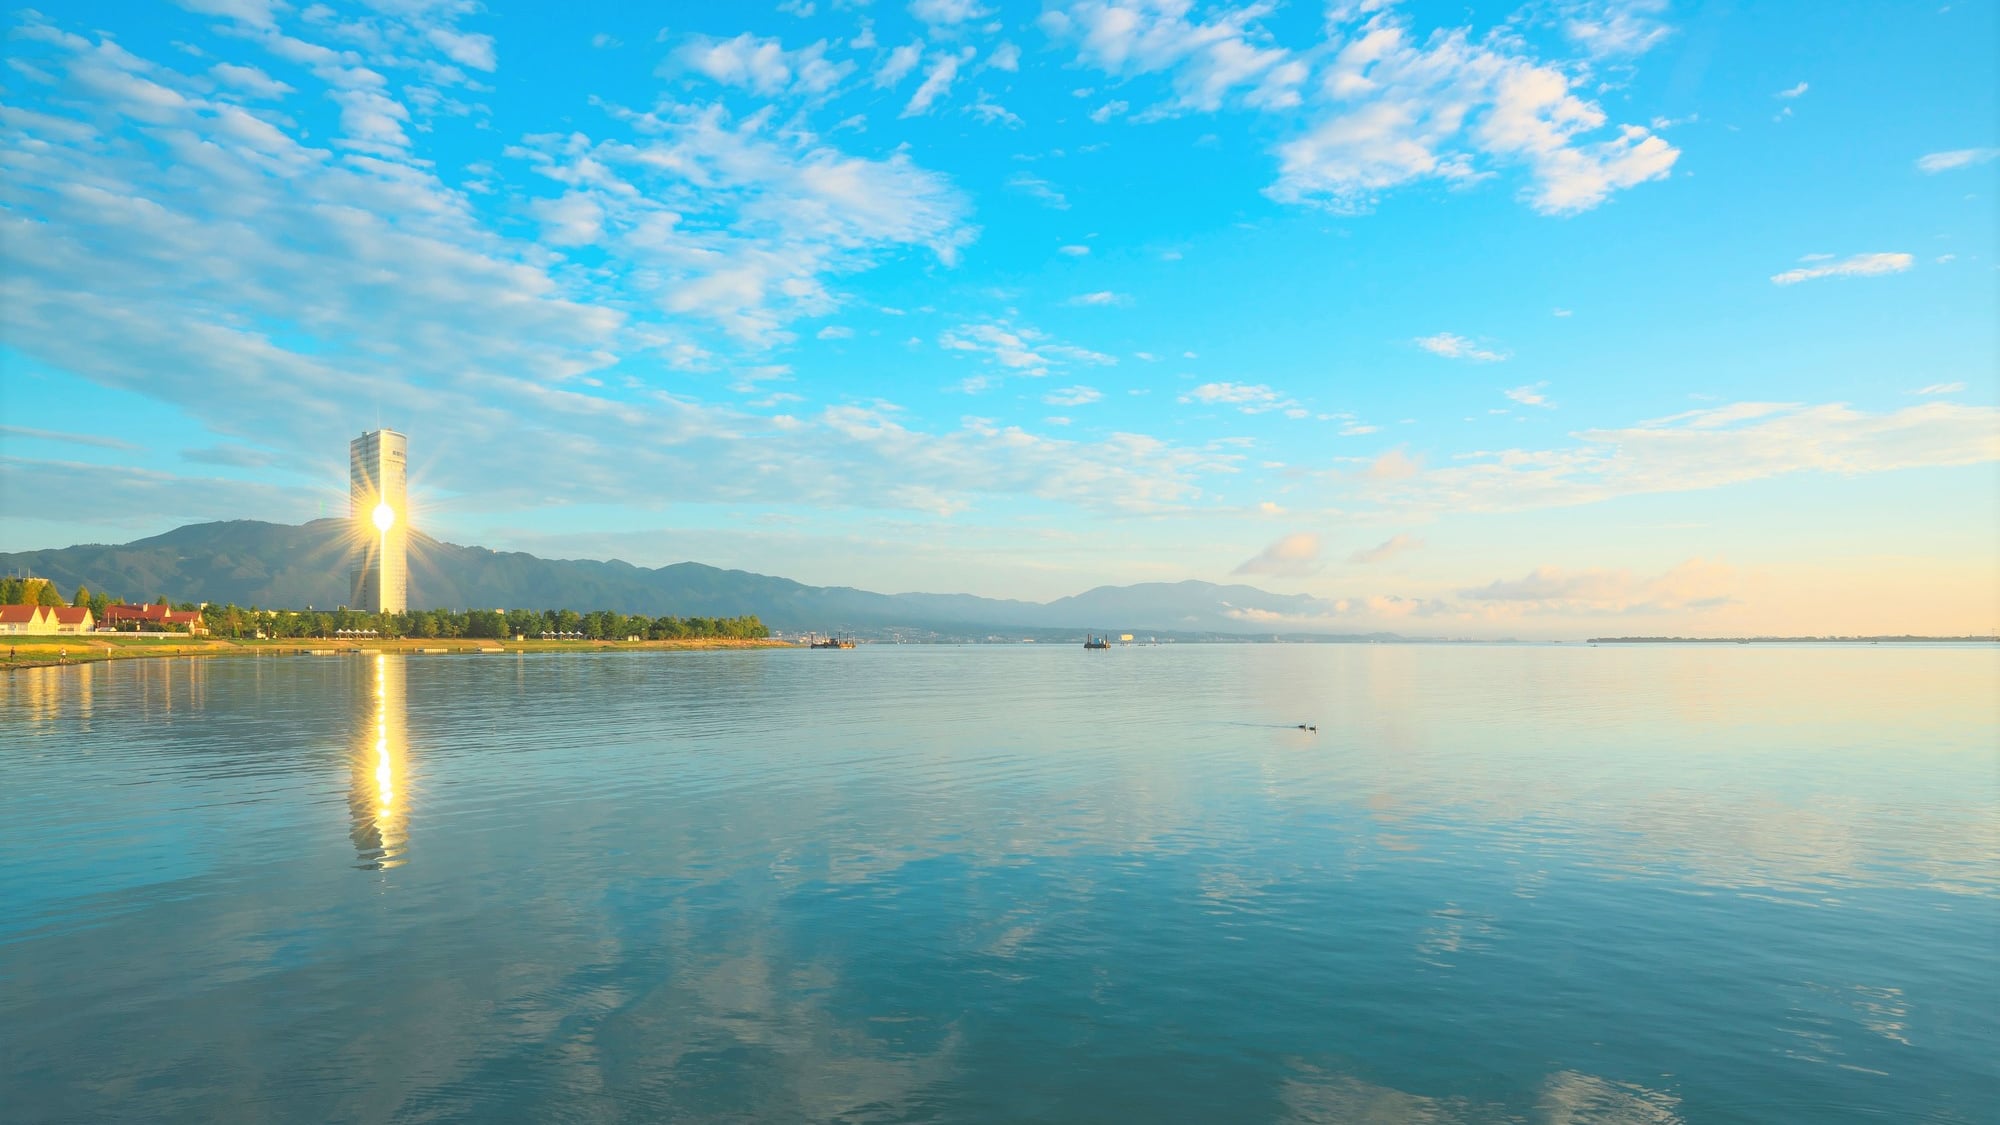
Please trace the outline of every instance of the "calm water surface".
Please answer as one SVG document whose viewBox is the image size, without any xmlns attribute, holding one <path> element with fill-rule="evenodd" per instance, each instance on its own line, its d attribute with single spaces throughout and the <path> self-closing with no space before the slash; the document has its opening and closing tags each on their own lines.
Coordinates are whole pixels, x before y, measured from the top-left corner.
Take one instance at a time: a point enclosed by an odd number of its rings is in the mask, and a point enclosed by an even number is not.
<svg viewBox="0 0 2000 1125">
<path fill-rule="evenodd" d="M 2000 1121 L 2000 653 L 1990 648 L 1249 646 L 877 648 L 850 651 L 154 660 L 0 676 L 0 1112 L 9 1121 L 607 1121 L 978 1120 L 1423 1122 Z"/>
</svg>

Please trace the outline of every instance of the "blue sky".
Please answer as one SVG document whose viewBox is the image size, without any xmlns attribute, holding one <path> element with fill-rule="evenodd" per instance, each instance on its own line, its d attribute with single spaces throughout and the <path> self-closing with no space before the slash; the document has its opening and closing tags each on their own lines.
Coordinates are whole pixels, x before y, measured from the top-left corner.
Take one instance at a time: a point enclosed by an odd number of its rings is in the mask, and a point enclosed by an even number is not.
<svg viewBox="0 0 2000 1125">
<path fill-rule="evenodd" d="M 12 14 L 0 121 L 5 549 L 124 540 L 203 518 L 303 519 L 344 512 L 345 441 L 379 422 L 410 434 L 417 526 L 451 541 L 655 565 L 687 558 L 825 583 L 1049 598 L 1106 582 L 1202 578 L 1318 595 L 1324 612 L 1284 625 L 1464 635 L 1648 632 L 1990 630 L 2000 616 L 1996 388 L 1996 19 L 1994 5 L 1673 4 L 1654 0 L 1489 4 L 1193 4 L 1164 0 L 653 5 L 185 0 L 180 6 L 80 3 Z"/>
</svg>

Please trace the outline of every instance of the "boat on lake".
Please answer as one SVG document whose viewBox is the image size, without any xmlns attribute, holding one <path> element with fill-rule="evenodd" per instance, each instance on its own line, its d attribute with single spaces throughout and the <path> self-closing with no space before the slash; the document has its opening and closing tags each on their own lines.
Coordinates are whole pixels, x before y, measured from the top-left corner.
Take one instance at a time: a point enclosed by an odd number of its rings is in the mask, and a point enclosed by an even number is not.
<svg viewBox="0 0 2000 1125">
<path fill-rule="evenodd" d="M 1094 636 L 1087 634 L 1083 647 L 1087 650 L 1103 650 L 1111 648 L 1108 636 Z"/>
<path fill-rule="evenodd" d="M 823 639 L 818 638 L 816 634 L 809 634 L 809 647 L 815 649 L 852 649 L 857 646 L 854 640 L 831 635 Z"/>
</svg>

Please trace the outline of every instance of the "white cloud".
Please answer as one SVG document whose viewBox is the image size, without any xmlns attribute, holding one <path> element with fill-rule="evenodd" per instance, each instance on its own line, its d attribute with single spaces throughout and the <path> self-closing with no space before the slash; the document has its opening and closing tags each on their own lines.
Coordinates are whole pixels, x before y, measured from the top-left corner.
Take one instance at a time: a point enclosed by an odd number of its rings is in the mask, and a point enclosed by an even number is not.
<svg viewBox="0 0 2000 1125">
<path fill-rule="evenodd" d="M 223 84 L 253 97 L 275 100 L 295 91 L 293 87 L 272 78 L 262 70 L 254 66 L 220 63 L 210 69 L 210 74 Z"/>
<path fill-rule="evenodd" d="M 1607 115 L 1594 103 L 1574 94 L 1566 71 L 1513 52 L 1516 41 L 1499 37 L 1474 43 L 1465 29 L 1437 33 L 1419 43 L 1404 23 L 1386 14 L 1372 17 L 1342 44 L 1317 82 L 1316 120 L 1299 136 L 1277 147 L 1281 172 L 1268 194 L 1283 202 L 1312 202 L 1345 211 L 1366 209 L 1379 192 L 1420 179 L 1467 185 L 1493 174 L 1482 162 L 1526 167 L 1530 182 L 1523 194 L 1537 211 L 1560 215 L 1594 208 L 1616 191 L 1666 176 L 1680 152 L 1642 126 L 1623 124 L 1606 137 Z"/>
<path fill-rule="evenodd" d="M 986 17 L 992 12 L 976 0 L 911 0 L 908 9 L 911 15 L 927 24 L 951 26 Z"/>
<path fill-rule="evenodd" d="M 1774 96 L 1783 99 L 1795 99 L 1808 92 L 1809 86 L 1807 82 L 1801 81 L 1794 86 L 1777 92 Z"/>
<path fill-rule="evenodd" d="M 835 340 L 852 338 L 854 334 L 852 329 L 846 326 L 830 325 L 819 330 L 815 335 L 818 340 Z"/>
<path fill-rule="evenodd" d="M 1106 290 L 1086 293 L 1070 298 L 1069 305 L 1103 307 L 1129 304 L 1131 300 L 1129 296 Z"/>
<path fill-rule="evenodd" d="M 1088 256 L 1091 252 L 1090 246 L 1079 244 L 1069 244 L 1059 247 L 1059 252 L 1067 256 L 1076 257 Z"/>
<path fill-rule="evenodd" d="M 1053 369 L 1074 364 L 1107 366 L 1116 364 L 1115 357 L 1055 340 L 1046 333 L 1028 326 L 1015 325 L 1003 319 L 961 325 L 940 334 L 938 345 L 945 350 L 978 354 L 1003 369 L 1030 376 L 1044 376 Z"/>
<path fill-rule="evenodd" d="M 923 42 L 919 39 L 891 50 L 874 76 L 873 83 L 878 88 L 892 88 L 916 67 L 922 58 Z"/>
<path fill-rule="evenodd" d="M 1912 393 L 1919 395 L 1931 395 L 1950 394 L 1962 392 L 1966 389 L 1966 383 L 1958 381 L 1944 383 L 1936 383 L 1925 386 L 1916 390 Z"/>
<path fill-rule="evenodd" d="M 1416 338 L 1413 342 L 1422 349 L 1446 358 L 1467 359 L 1479 362 L 1498 362 L 1509 358 L 1505 353 L 1480 346 L 1470 339 L 1448 332 L 1442 332 L 1431 336 Z"/>
<path fill-rule="evenodd" d="M 1361 565 L 1369 565 L 1385 561 L 1397 555 L 1423 547 L 1424 539 L 1405 534 L 1398 534 L 1374 547 L 1355 551 L 1347 560 L 1350 564 Z"/>
<path fill-rule="evenodd" d="M 1541 382 L 1510 389 L 1503 392 L 1507 398 L 1522 405 L 1552 409 L 1556 406 L 1541 391 L 1548 384 Z"/>
<path fill-rule="evenodd" d="M 1359 495 L 1406 514 L 1443 511 L 1510 511 L 1589 504 L 1627 495 L 1701 490 L 1810 470 L 1851 475 L 1913 467 L 1963 465 L 2000 460 L 2000 409 L 1938 401 L 1875 415 L 1842 404 L 1809 405 L 1747 402 L 1692 411 L 1617 429 L 1577 431 L 1575 446 L 1540 450 L 1509 449 L 1465 454 L 1434 470 L 1406 464 L 1393 473 L 1372 472 L 1358 485 Z"/>
<path fill-rule="evenodd" d="M 1001 42 L 989 55 L 985 66 L 990 69 L 1008 72 L 1017 72 L 1019 68 L 1020 52 L 1019 48 L 1011 42 Z"/>
<path fill-rule="evenodd" d="M 1562 17 L 1564 34 L 1592 55 L 1599 57 L 1632 56 L 1643 53 L 1671 35 L 1671 30 L 1660 17 L 1668 8 L 1667 0 L 1585 0 L 1567 5 Z"/>
<path fill-rule="evenodd" d="M 999 124 L 1011 128 L 1020 128 L 1024 123 L 1022 118 L 996 103 L 992 102 L 982 93 L 978 101 L 965 107 L 965 112 L 974 115 L 987 124 Z"/>
<path fill-rule="evenodd" d="M 1092 111 L 1089 115 L 1090 120 L 1099 124 L 1104 124 L 1128 111 L 1130 107 L 1128 102 L 1121 100 L 1112 100 Z"/>
<path fill-rule="evenodd" d="M 461 32 L 448 26 L 432 26 L 427 29 L 428 38 L 447 56 L 457 63 L 477 70 L 489 72 L 494 71 L 497 65 L 494 50 L 494 40 L 490 35 Z"/>
<path fill-rule="evenodd" d="M 948 265 L 975 232 L 962 223 L 969 206 L 943 177 L 917 167 L 901 152 L 879 161 L 848 156 L 797 128 L 775 129 L 762 114 L 737 122 L 718 106 L 666 107 L 649 114 L 623 114 L 639 135 L 632 141 L 594 141 L 581 133 L 534 137 L 509 152 L 543 176 L 590 196 L 605 213 L 605 245 L 626 265 L 629 286 L 656 287 L 658 304 L 667 311 L 712 320 L 743 340 L 774 342 L 790 318 L 828 314 L 836 303 L 823 277 L 866 267 L 880 251 L 900 246 L 927 246 Z"/>
<path fill-rule="evenodd" d="M 1006 181 L 1009 188 L 1027 195 L 1056 210 L 1067 210 L 1070 206 L 1068 200 L 1058 188 L 1046 180 L 1025 172 L 1017 172 Z"/>
<path fill-rule="evenodd" d="M 273 10 L 277 0 L 178 0 L 180 6 L 192 12 L 228 18 L 257 29 L 272 29 L 275 25 L 275 16 Z"/>
<path fill-rule="evenodd" d="M 1066 407 L 1072 407 L 1100 401 L 1103 397 L 1102 392 L 1091 387 L 1078 385 L 1053 391 L 1043 397 L 1043 401 L 1047 404 Z"/>
<path fill-rule="evenodd" d="M 553 199 L 537 199 L 530 204 L 530 211 L 542 225 L 545 240 L 556 246 L 583 246 L 596 242 L 601 235 L 604 213 L 590 194 L 572 192 Z"/>
<path fill-rule="evenodd" d="M 1363 475 L 1367 480 L 1392 482 L 1412 479 L 1423 471 L 1424 459 L 1422 455 L 1410 457 L 1399 447 L 1385 452 L 1370 463 Z"/>
<path fill-rule="evenodd" d="M 923 81 L 906 104 L 900 115 L 905 118 L 927 114 L 937 99 L 945 95 L 955 81 L 962 56 L 947 54 L 933 55 L 930 68 Z"/>
<path fill-rule="evenodd" d="M 1640 578 L 1625 570 L 1590 569 L 1570 571 L 1551 566 L 1538 567 L 1519 579 L 1497 580 L 1485 586 L 1458 591 L 1459 598 L 1476 602 L 1525 603 L 1531 611 L 1570 613 L 1581 611 L 1639 613 L 1713 609 L 1733 604 L 1734 570 L 1718 562 L 1695 557 L 1654 578 Z"/>
<path fill-rule="evenodd" d="M 1933 174 L 1984 163 L 2000 155 L 2000 148 L 1986 147 L 1944 151 L 1927 154 L 1917 159 L 1916 166 L 1925 173 Z"/>
<path fill-rule="evenodd" d="M 1822 265 L 1812 265 L 1791 269 L 1772 276 L 1770 280 L 1777 285 L 1786 286 L 1813 279 L 1876 276 L 1906 271 L 1914 265 L 1913 255 L 1906 253 L 1867 253 L 1852 256 L 1844 260 Z"/>
<path fill-rule="evenodd" d="M 1268 545 L 1259 553 L 1236 567 L 1231 573 L 1242 576 L 1306 577 L 1322 569 L 1320 537 L 1312 532 L 1299 532 L 1281 538 Z"/>
<path fill-rule="evenodd" d="M 1257 414 L 1294 407 L 1297 403 L 1264 384 L 1242 384 L 1231 382 L 1209 382 L 1196 387 L 1178 398 L 1183 403 L 1233 406 L 1244 414 Z"/>
<path fill-rule="evenodd" d="M 800 49 L 787 51 L 778 38 L 762 38 L 746 32 L 728 40 L 694 35 L 671 55 L 669 65 L 704 75 L 719 84 L 744 88 L 768 97 L 784 94 L 817 95 L 826 93 L 855 69 L 852 61 L 833 62 L 826 58 L 828 44 L 823 40 Z"/>
<path fill-rule="evenodd" d="M 1209 19 L 1191 18 L 1188 0 L 1073 0 L 1065 6 L 1045 12 L 1042 26 L 1056 38 L 1076 43 L 1081 61 L 1119 77 L 1166 72 L 1175 93 L 1167 109 L 1178 111 L 1214 111 L 1232 100 L 1251 106 L 1277 108 L 1297 105 L 1307 69 L 1285 48 L 1273 46 L 1256 22 L 1271 10 L 1264 4 L 1209 9 Z"/>
</svg>

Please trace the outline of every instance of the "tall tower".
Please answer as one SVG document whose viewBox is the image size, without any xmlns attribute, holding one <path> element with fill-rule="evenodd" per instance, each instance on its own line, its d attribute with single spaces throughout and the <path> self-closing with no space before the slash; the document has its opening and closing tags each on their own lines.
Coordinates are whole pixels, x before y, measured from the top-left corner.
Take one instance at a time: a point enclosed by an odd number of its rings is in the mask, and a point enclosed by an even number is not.
<svg viewBox="0 0 2000 1125">
<path fill-rule="evenodd" d="M 408 514 L 406 480 L 407 437 L 399 433 L 387 429 L 368 432 L 350 442 L 351 514 L 361 549 L 361 564 L 354 573 L 353 606 L 367 612 L 405 612 L 408 607 Z"/>
</svg>

